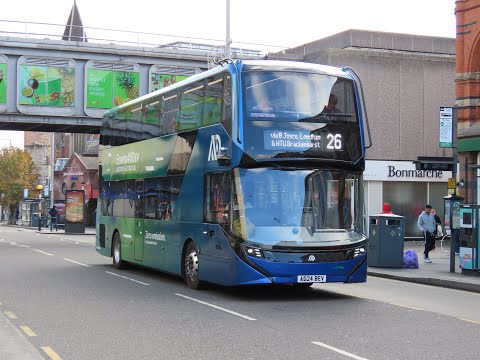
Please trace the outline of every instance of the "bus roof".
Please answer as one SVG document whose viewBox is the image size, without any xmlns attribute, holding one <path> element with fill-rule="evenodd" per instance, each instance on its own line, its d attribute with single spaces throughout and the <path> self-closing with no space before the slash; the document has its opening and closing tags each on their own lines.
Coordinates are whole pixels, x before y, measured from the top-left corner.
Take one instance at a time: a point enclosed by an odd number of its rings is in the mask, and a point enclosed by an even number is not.
<svg viewBox="0 0 480 360">
<path fill-rule="evenodd" d="M 348 78 L 352 78 L 341 68 L 327 65 L 323 65 L 311 63 L 303 62 L 292 61 L 272 60 L 247 60 L 238 62 L 252 69 L 259 68 L 257 69 L 277 68 L 287 70 L 315 71 L 326 75 L 330 75 L 334 76 Z"/>
<path fill-rule="evenodd" d="M 244 66 L 250 70 L 282 70 L 287 71 L 291 70 L 304 71 L 314 71 L 322 74 L 351 79 L 351 76 L 341 68 L 327 65 L 323 65 L 311 63 L 293 61 L 273 60 L 234 60 L 233 63 L 237 68 L 242 69 Z M 126 103 L 108 110 L 104 114 L 104 116 L 111 115 L 123 109 L 136 104 L 154 96 L 158 96 L 164 93 L 184 86 L 199 80 L 222 72 L 225 68 L 226 61 L 223 64 L 198 74 L 193 75 L 184 80 L 174 84 L 144 95 L 135 99 L 131 100 Z"/>
</svg>

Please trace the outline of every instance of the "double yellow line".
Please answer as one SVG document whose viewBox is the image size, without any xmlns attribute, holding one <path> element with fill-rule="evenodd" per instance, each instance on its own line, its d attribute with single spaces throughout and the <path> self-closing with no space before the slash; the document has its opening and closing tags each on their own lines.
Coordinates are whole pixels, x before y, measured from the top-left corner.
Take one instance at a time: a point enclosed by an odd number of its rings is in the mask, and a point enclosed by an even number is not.
<svg viewBox="0 0 480 360">
<path fill-rule="evenodd" d="M 41 347 L 42 350 L 53 360 L 62 360 L 60 356 L 50 347 L 45 346 L 47 347 Z M 36 337 L 37 335 L 31 328 L 25 325 L 19 327 L 28 337 Z M 12 312 L 10 311 L 4 311 L 4 313 L 9 319 L 14 320 L 19 318 Z M 1 301 L 0 305 L 2 305 Z"/>
</svg>

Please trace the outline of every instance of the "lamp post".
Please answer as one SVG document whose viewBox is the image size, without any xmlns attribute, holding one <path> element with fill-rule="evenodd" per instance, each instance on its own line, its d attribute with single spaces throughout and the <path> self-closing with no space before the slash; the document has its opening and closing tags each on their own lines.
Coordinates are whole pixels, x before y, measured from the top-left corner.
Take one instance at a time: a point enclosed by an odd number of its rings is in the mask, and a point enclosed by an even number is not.
<svg viewBox="0 0 480 360">
<path fill-rule="evenodd" d="M 39 192 L 38 198 L 39 200 L 39 208 L 38 225 L 38 231 L 41 231 L 42 210 L 42 195 L 43 185 L 39 184 L 36 188 Z"/>
<path fill-rule="evenodd" d="M 51 156 L 50 163 L 51 167 L 50 176 L 50 185 L 49 189 L 50 197 L 50 208 L 53 208 L 54 204 L 54 190 L 53 192 L 54 184 L 54 174 L 55 168 L 54 170 L 55 164 L 55 158 L 54 160 L 55 154 L 55 147 L 54 149 L 55 141 L 55 134 L 53 131 L 51 134 Z"/>
<path fill-rule="evenodd" d="M 231 43 L 230 32 L 230 0 L 227 0 L 226 3 L 226 39 L 225 56 L 226 58 L 230 58 L 230 47 Z"/>
</svg>

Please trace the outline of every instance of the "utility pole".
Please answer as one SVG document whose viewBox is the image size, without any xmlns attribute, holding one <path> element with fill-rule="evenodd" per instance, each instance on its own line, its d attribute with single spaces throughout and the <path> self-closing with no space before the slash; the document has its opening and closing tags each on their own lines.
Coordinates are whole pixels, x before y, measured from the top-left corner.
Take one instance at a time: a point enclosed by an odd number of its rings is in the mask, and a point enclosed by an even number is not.
<svg viewBox="0 0 480 360">
<path fill-rule="evenodd" d="M 230 0 L 226 0 L 226 38 L 225 53 L 225 57 L 228 58 L 230 57 L 230 46 L 231 42 L 230 35 Z"/>
<path fill-rule="evenodd" d="M 54 169 L 55 163 L 54 159 L 55 153 L 55 134 L 53 131 L 51 134 L 51 153 L 50 155 L 51 159 L 50 164 L 51 162 L 50 187 L 50 208 L 53 208 L 54 204 L 54 190 L 53 192 L 54 186 Z"/>
<path fill-rule="evenodd" d="M 457 165 L 458 161 L 457 144 L 457 136 L 458 128 L 457 130 L 458 118 L 458 110 L 455 105 L 452 110 L 453 110 L 452 123 L 452 153 L 453 159 L 452 178 L 455 179 L 455 184 L 453 197 L 457 196 L 456 190 L 457 185 Z M 450 272 L 455 274 L 455 244 L 457 236 L 457 231 L 461 231 L 453 227 L 453 221 L 451 224 L 450 256 Z M 453 211 L 453 209 L 450 210 Z"/>
</svg>

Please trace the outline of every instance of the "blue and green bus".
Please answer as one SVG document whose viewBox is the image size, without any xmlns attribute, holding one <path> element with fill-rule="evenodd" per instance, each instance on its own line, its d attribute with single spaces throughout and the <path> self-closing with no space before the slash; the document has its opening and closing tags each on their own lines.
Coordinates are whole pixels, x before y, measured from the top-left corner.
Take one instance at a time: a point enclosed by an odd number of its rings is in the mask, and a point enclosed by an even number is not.
<svg viewBox="0 0 480 360">
<path fill-rule="evenodd" d="M 119 269 L 130 263 L 182 276 L 190 288 L 197 289 L 203 282 L 226 286 L 272 284 L 286 284 L 302 287 L 328 282 L 365 282 L 367 271 L 363 179 L 366 144 L 370 142 L 360 82 L 353 70 L 306 63 L 278 61 L 240 61 L 224 60 L 216 67 L 107 111 L 103 118 L 99 153 L 100 177 L 96 248 L 99 253 L 113 258 L 113 265 Z"/>
</svg>

